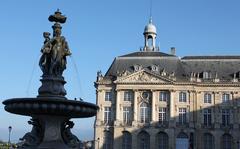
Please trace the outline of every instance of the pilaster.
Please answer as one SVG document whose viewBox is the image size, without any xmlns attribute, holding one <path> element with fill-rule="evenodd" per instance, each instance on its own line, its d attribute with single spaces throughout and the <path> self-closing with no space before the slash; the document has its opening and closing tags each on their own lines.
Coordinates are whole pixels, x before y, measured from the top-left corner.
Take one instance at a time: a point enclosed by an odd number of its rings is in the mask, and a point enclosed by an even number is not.
<svg viewBox="0 0 240 149">
<path fill-rule="evenodd" d="M 134 104 L 133 102 L 134 106 L 133 109 L 134 107 L 133 112 L 133 125 L 137 125 L 137 121 L 138 111 L 138 107 L 137 109 L 138 105 L 138 98 L 139 94 L 137 90 L 134 90 Z"/>
<path fill-rule="evenodd" d="M 156 105 L 156 100 L 158 100 L 157 91 L 152 91 L 152 108 L 150 109 L 152 109 L 151 113 L 152 111 L 151 117 L 152 115 L 151 121 L 154 123 L 156 120 L 156 111 L 157 109 L 155 105 Z"/>
<path fill-rule="evenodd" d="M 121 91 L 120 90 L 116 90 L 116 105 L 115 103 L 116 109 L 116 119 L 114 123 L 114 125 L 118 126 L 118 124 L 119 126 L 121 121 L 120 118 L 120 113 L 121 113 L 120 109 L 121 95 Z"/>
<path fill-rule="evenodd" d="M 175 116 L 176 118 L 175 109 L 175 105 L 176 91 L 172 90 L 170 90 L 170 101 L 169 99 L 170 104 L 170 108 L 168 109 L 170 109 L 169 116 L 169 126 L 171 127 L 175 127 Z"/>
</svg>

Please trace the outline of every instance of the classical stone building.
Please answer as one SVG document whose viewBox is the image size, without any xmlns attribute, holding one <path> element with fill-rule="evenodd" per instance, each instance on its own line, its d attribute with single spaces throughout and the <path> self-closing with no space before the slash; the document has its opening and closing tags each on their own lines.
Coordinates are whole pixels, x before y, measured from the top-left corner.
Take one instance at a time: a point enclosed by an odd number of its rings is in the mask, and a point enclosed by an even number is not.
<svg viewBox="0 0 240 149">
<path fill-rule="evenodd" d="M 145 45 L 140 51 L 117 57 L 116 57 L 108 70 L 104 76 L 99 72 L 95 83 L 96 91 L 96 100 L 99 110 L 96 117 L 95 126 L 95 149 L 187 149 L 191 148 L 198 149 L 238 149 L 240 137 L 240 100 L 240 56 L 188 56 L 180 58 L 175 55 L 175 48 L 171 48 L 170 54 L 160 52 L 155 45 L 156 35 L 156 29 L 151 20 L 144 30 Z"/>
</svg>

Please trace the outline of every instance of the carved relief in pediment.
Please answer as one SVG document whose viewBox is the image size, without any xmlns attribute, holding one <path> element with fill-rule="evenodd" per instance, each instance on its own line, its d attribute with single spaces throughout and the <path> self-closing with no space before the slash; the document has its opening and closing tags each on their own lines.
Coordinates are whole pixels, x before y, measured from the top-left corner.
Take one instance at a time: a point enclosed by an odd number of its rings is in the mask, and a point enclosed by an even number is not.
<svg viewBox="0 0 240 149">
<path fill-rule="evenodd" d="M 162 78 L 160 78 L 151 74 L 147 73 L 143 71 L 140 72 L 138 72 L 134 74 L 128 75 L 130 76 L 123 77 L 118 79 L 117 82 L 131 83 L 132 82 L 136 83 L 141 82 L 157 83 L 159 83 L 170 82 Z"/>
</svg>

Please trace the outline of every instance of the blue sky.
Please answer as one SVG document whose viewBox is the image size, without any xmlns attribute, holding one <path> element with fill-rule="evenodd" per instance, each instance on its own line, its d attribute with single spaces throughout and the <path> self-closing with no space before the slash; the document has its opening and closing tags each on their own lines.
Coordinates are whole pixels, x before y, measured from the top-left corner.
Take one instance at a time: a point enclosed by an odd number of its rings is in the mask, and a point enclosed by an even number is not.
<svg viewBox="0 0 240 149">
<path fill-rule="evenodd" d="M 101 70 L 105 73 L 116 55 L 117 56 L 137 51 L 143 46 L 143 30 L 149 19 L 149 12 L 150 0 L 74 0 L 70 1 L 64 0 L 60 1 L 54 0 L 49 1 L 45 0 L 40 1 L 24 0 L 8 0 L 1 1 L 0 10 L 0 44 L 1 57 L 0 62 L 1 73 L 0 82 L 0 100 L 16 97 L 33 97 L 37 96 L 37 91 L 40 84 L 39 80 L 41 72 L 38 66 L 38 62 L 40 54 L 40 49 L 44 40 L 42 36 L 42 32 L 52 32 L 51 27 L 52 23 L 48 22 L 47 18 L 51 14 L 58 8 L 68 17 L 67 21 L 63 26 L 63 34 L 67 39 L 73 55 L 68 61 L 68 69 L 64 72 L 65 79 L 68 83 L 65 86 L 68 92 L 67 98 L 81 97 L 87 101 L 95 103 L 95 93 L 94 82 L 96 78 L 96 71 Z M 176 47 L 177 55 L 181 57 L 187 55 L 240 55 L 240 15 L 240 0 L 169 0 L 165 1 L 161 0 L 153 0 L 153 6 L 152 10 L 153 22 L 156 25 L 158 34 L 157 43 L 161 52 L 170 53 L 170 47 Z M 27 123 L 29 117 L 14 115 L 4 111 L 4 107 L 1 103 L 0 108 L 0 140 L 7 140 L 8 128 L 10 124 L 13 128 L 12 139 L 17 140 L 32 128 Z M 94 118 L 75 120 L 74 133 L 81 139 L 91 139 L 93 135 L 93 126 Z"/>
</svg>

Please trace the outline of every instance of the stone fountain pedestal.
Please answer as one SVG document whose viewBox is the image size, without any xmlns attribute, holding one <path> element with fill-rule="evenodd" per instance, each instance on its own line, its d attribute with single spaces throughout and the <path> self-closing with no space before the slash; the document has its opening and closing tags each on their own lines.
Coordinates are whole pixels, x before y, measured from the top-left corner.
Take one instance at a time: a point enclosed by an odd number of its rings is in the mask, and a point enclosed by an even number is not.
<svg viewBox="0 0 240 149">
<path fill-rule="evenodd" d="M 41 80 L 42 84 L 38 91 L 39 93 L 36 98 L 14 98 L 3 101 L 3 103 L 5 106 L 5 110 L 11 113 L 33 117 L 28 123 L 32 126 L 32 130 L 24 135 L 21 139 L 23 141 L 23 145 L 18 147 L 20 149 L 80 149 L 80 141 L 76 136 L 72 134 L 71 130 L 75 124 L 69 119 L 74 118 L 82 118 L 95 116 L 98 109 L 96 105 L 91 103 L 80 101 L 67 99 L 65 96 L 67 91 L 64 88 L 65 81 L 63 75 L 62 77 L 63 72 L 66 68 L 66 57 L 71 55 L 68 45 L 65 39 L 65 37 L 61 36 L 61 27 L 60 23 L 65 23 L 66 17 L 62 15 L 59 10 L 54 13 L 56 14 L 49 16 L 49 21 L 56 23 L 52 26 L 53 30 L 53 36 L 54 37 L 50 38 L 50 33 L 44 31 L 43 35 L 45 39 L 44 44 L 41 50 L 42 54 L 41 59 L 40 57 L 39 65 L 43 73 Z"/>
<path fill-rule="evenodd" d="M 18 148 L 25 149 L 78 149 L 80 145 L 80 142 L 76 136 L 72 134 L 71 130 L 75 124 L 69 119 L 74 118 L 81 118 L 90 117 L 95 115 L 98 108 L 96 105 L 90 103 L 79 101 L 71 100 L 67 100 L 62 98 L 56 97 L 38 97 L 36 98 L 15 98 L 6 100 L 2 103 L 5 104 L 5 110 L 11 113 L 22 115 L 30 116 L 33 118 L 28 123 L 32 125 L 32 131 L 25 134 L 22 138 L 24 145 Z"/>
<path fill-rule="evenodd" d="M 45 130 L 43 135 L 43 141 L 39 146 L 38 148 L 41 149 L 46 149 L 52 146 L 56 148 L 63 149 L 68 149 L 68 148 L 67 144 L 66 146 L 62 137 L 62 125 L 64 122 L 69 120 L 70 119 L 66 117 L 54 116 L 49 116 L 41 115 L 43 116 L 38 116 L 38 119 L 44 123 Z"/>
</svg>

